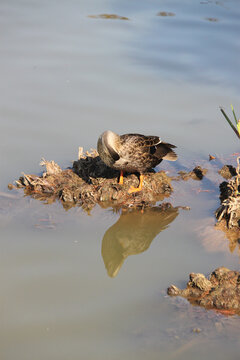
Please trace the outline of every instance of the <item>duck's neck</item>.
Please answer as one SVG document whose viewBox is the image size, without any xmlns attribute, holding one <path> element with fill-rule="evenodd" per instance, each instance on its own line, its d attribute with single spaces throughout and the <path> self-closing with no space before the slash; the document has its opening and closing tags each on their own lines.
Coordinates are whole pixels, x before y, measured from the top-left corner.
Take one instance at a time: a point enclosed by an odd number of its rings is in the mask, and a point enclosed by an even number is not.
<svg viewBox="0 0 240 360">
<path fill-rule="evenodd" d="M 109 147 L 113 149 L 113 150 L 117 152 L 120 144 L 120 136 L 117 134 L 111 131 L 106 131 L 103 135 L 103 141 L 104 145 L 108 148 Z"/>
</svg>

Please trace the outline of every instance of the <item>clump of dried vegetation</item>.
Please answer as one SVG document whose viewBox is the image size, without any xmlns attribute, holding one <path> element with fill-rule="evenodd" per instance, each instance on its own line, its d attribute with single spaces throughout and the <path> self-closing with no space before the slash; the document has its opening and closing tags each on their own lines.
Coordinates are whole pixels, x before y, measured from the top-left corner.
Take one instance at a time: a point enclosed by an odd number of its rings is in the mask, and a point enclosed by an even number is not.
<svg viewBox="0 0 240 360">
<path fill-rule="evenodd" d="M 54 161 L 46 161 L 44 158 L 39 165 L 46 166 L 46 170 L 41 176 L 24 174 L 16 181 L 17 187 L 23 187 L 26 195 L 30 195 L 37 199 L 50 203 L 58 199 L 62 202 L 63 206 L 67 209 L 77 205 L 88 211 L 92 209 L 97 204 L 105 208 L 110 206 L 114 208 L 126 208 L 135 207 L 143 208 L 155 205 L 159 201 L 170 195 L 172 191 L 171 179 L 163 170 L 157 173 L 153 172 L 149 172 L 144 176 L 143 191 L 136 193 L 129 194 L 128 191 L 131 185 L 137 186 L 139 181 L 137 174 L 126 174 L 123 185 L 118 184 L 118 180 L 119 172 L 106 166 L 100 158 L 96 150 L 92 150 L 84 153 L 82 148 L 79 148 L 79 153 L 78 160 L 73 162 L 73 167 L 63 171 Z"/>
<path fill-rule="evenodd" d="M 216 211 L 216 216 L 218 220 L 217 226 L 223 229 L 235 231 L 238 238 L 240 234 L 239 232 L 240 226 L 240 157 L 238 157 L 237 162 L 236 175 L 228 182 L 224 181 L 224 182 L 220 184 L 220 195 L 221 205 Z"/>
<path fill-rule="evenodd" d="M 240 273 L 237 271 L 233 271 L 224 267 L 219 267 L 212 272 L 208 279 L 202 274 L 191 273 L 186 288 L 182 290 L 174 285 L 170 286 L 167 291 L 169 296 L 181 296 L 187 298 L 190 304 L 202 306 L 208 309 L 215 309 L 226 314 L 233 314 L 235 313 L 240 314 L 240 285 L 239 281 Z"/>
</svg>

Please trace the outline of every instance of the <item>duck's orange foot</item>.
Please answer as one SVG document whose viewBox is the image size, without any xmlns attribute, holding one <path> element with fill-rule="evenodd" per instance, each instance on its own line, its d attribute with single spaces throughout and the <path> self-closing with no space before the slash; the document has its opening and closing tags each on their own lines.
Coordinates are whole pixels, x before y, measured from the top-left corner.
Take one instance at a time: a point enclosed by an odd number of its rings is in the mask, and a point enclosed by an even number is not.
<svg viewBox="0 0 240 360">
<path fill-rule="evenodd" d="M 120 174 L 119 180 L 118 184 L 123 185 L 123 172 L 121 169 Z"/>
<path fill-rule="evenodd" d="M 128 191 L 128 193 L 132 193 L 141 191 L 142 190 L 142 186 L 140 189 L 140 187 L 136 188 L 132 186 L 131 186 Z"/>
<path fill-rule="evenodd" d="M 138 188 L 136 188 L 132 186 L 129 188 L 128 193 L 132 193 L 141 191 L 142 190 L 143 182 L 143 176 L 144 175 L 140 174 L 140 182 Z"/>
</svg>

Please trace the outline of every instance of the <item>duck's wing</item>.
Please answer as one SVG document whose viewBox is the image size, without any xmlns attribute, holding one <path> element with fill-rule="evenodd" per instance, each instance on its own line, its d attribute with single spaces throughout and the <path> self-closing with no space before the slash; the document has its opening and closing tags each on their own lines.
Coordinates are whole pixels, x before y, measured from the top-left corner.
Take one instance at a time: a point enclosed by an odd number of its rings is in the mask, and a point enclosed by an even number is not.
<svg viewBox="0 0 240 360">
<path fill-rule="evenodd" d="M 119 137 L 122 145 L 122 150 L 121 155 L 123 158 L 134 155 L 136 159 L 136 154 L 140 158 L 143 163 L 144 159 L 140 156 L 145 156 L 147 161 L 151 165 L 148 167 L 155 166 L 159 163 L 162 159 L 173 161 L 177 160 L 177 154 L 171 149 L 176 147 L 175 145 L 163 142 L 161 140 L 158 136 L 147 136 L 139 134 L 126 134 Z M 151 158 L 153 161 L 151 164 Z"/>
<path fill-rule="evenodd" d="M 160 137 L 156 136 L 146 136 L 142 135 L 139 140 L 139 141 L 142 145 L 144 147 L 151 147 L 156 146 L 161 143 L 161 141 Z"/>
<path fill-rule="evenodd" d="M 126 134 L 120 136 L 121 142 L 124 145 L 130 146 L 135 146 L 139 149 L 145 149 L 145 151 L 149 152 L 149 148 L 153 146 L 155 146 L 161 143 L 161 139 L 157 136 L 147 136 L 139 134 Z"/>
<path fill-rule="evenodd" d="M 177 147 L 175 145 L 161 141 L 160 137 L 154 136 L 143 136 L 142 140 L 141 138 L 143 148 L 145 149 L 145 153 L 147 150 L 150 154 L 159 159 L 165 159 L 163 160 L 173 161 L 177 160 L 177 155 L 172 149 Z"/>
</svg>

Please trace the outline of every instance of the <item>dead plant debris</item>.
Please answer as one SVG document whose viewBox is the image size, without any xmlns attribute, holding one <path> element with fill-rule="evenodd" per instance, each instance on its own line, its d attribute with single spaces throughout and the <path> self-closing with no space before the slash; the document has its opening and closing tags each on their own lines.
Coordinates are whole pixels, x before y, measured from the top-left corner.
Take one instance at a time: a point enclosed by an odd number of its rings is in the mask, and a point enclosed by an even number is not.
<svg viewBox="0 0 240 360">
<path fill-rule="evenodd" d="M 87 16 L 90 18 L 99 19 L 103 19 L 120 20 L 129 20 L 129 18 L 124 16 L 120 16 L 116 14 L 101 14 L 97 15 L 91 15 Z"/>
<path fill-rule="evenodd" d="M 216 211 L 216 216 L 218 220 L 218 227 L 224 228 L 226 233 L 228 229 L 233 229 L 239 239 L 240 237 L 240 167 L 239 160 L 240 162 L 240 157 L 238 157 L 237 160 L 238 165 L 236 169 L 235 168 L 236 174 L 229 182 L 224 181 L 224 182 L 220 184 L 220 197 L 221 205 Z"/>
<path fill-rule="evenodd" d="M 240 314 L 240 273 L 237 271 L 233 271 L 223 267 L 219 267 L 211 273 L 209 279 L 202 274 L 191 273 L 186 288 L 182 290 L 173 285 L 170 286 L 167 291 L 169 296 L 181 296 L 188 299 L 191 304 L 202 306 L 208 309 L 215 309 L 227 314 L 232 314 L 236 313 Z"/>
<path fill-rule="evenodd" d="M 154 205 L 159 201 L 170 195 L 172 191 L 171 180 L 164 171 L 147 173 L 144 177 L 144 190 L 140 192 L 131 194 L 128 193 L 130 185 L 137 186 L 139 181 L 138 176 L 134 174 L 126 174 L 123 185 L 118 185 L 118 180 L 119 172 L 106 166 L 99 157 L 96 150 L 84 153 L 82 148 L 79 148 L 79 159 L 73 163 L 73 167 L 69 169 L 63 170 L 53 161 L 47 161 L 43 158 L 40 164 L 46 167 L 46 171 L 40 176 L 23 174 L 16 182 L 18 187 L 24 187 L 25 194 L 30 195 L 35 198 L 50 203 L 59 198 L 66 209 L 76 205 L 82 206 L 85 210 L 90 210 L 97 204 L 105 208 L 110 206 L 117 208 L 121 208 L 138 207 L 142 208 Z"/>
<path fill-rule="evenodd" d="M 236 170 L 236 168 L 231 165 L 224 165 L 218 172 L 222 177 L 226 179 L 230 179 L 235 176 L 237 175 Z"/>
<path fill-rule="evenodd" d="M 208 170 L 203 168 L 200 166 L 196 166 L 193 170 L 188 172 L 184 171 L 178 171 L 179 177 L 175 179 L 177 180 L 181 180 L 179 179 L 186 181 L 190 179 L 197 180 L 202 180 L 205 175 L 207 174 Z"/>
</svg>

